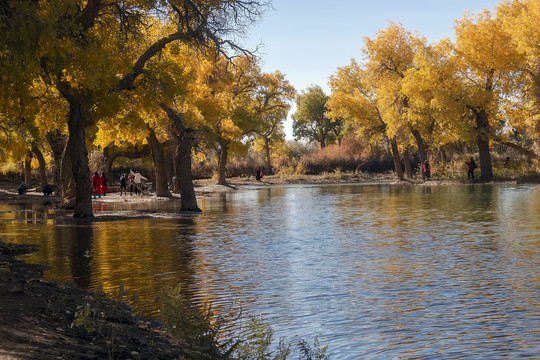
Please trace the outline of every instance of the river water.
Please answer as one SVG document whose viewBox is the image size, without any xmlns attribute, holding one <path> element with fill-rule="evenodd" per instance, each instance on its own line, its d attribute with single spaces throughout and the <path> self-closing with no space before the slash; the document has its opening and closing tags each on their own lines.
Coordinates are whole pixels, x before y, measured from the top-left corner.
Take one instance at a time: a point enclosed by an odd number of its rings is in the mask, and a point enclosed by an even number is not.
<svg viewBox="0 0 540 360">
<path fill-rule="evenodd" d="M 39 252 L 22 258 L 51 267 L 45 274 L 46 279 L 70 282 L 91 289 L 100 284 L 106 292 L 114 292 L 121 286 L 149 299 L 166 285 L 180 284 L 185 294 L 197 303 L 211 303 L 218 311 L 258 315 L 273 328 L 275 338 L 306 339 L 309 343 L 317 336 L 321 344 L 329 344 L 329 355 L 334 359 L 447 359 L 540 358 L 540 185 L 495 185 L 399 186 L 383 184 L 347 184 L 343 185 L 302 185 L 254 187 L 200 199 L 201 215 L 189 216 L 178 213 L 179 203 L 174 201 L 153 201 L 140 204 L 95 202 L 96 214 L 127 214 L 134 210 L 145 210 L 152 218 L 143 219 L 61 225 L 54 220 L 54 210 L 42 207 L 28 208 L 24 205 L 2 205 L 0 209 L 0 237 L 10 242 L 40 244 Z M 239 331 L 244 322 L 238 320 L 228 325 Z"/>
</svg>

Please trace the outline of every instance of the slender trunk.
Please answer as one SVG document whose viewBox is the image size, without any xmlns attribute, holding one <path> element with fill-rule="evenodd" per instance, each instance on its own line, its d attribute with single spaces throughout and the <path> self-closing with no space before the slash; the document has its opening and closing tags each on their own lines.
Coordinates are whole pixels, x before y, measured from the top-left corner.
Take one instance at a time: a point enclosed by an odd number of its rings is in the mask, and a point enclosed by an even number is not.
<svg viewBox="0 0 540 360">
<path fill-rule="evenodd" d="M 201 211 L 197 205 L 196 196 L 193 184 L 191 169 L 191 152 L 194 139 L 194 135 L 192 129 L 186 129 L 183 133 L 178 144 L 175 156 L 176 158 L 176 166 L 177 178 L 179 183 L 181 198 L 181 210 L 199 212 Z"/>
<path fill-rule="evenodd" d="M 267 171 L 270 175 L 272 172 L 272 167 L 270 153 L 270 141 L 268 137 L 265 137 L 265 144 L 264 146 L 265 148 L 266 164 Z"/>
<path fill-rule="evenodd" d="M 475 112 L 477 129 L 478 133 L 477 138 L 477 142 L 479 150 L 480 165 L 481 171 L 481 179 L 488 181 L 493 180 L 493 173 L 490 153 L 489 142 L 489 130 L 490 130 L 488 117 L 486 111 L 483 109 Z"/>
<path fill-rule="evenodd" d="M 31 163 L 31 153 L 30 153 L 25 157 L 24 164 L 24 182 L 30 187 L 32 183 Z"/>
<path fill-rule="evenodd" d="M 175 143 L 174 146 L 169 146 L 166 152 L 165 162 L 167 174 L 167 178 L 171 180 L 172 187 L 172 191 L 179 194 L 180 190 L 178 179 L 176 175 L 175 154 L 176 153 L 177 143 Z"/>
<path fill-rule="evenodd" d="M 149 135 L 147 136 L 147 140 L 153 160 L 155 172 L 155 181 L 154 185 L 156 193 L 156 196 L 163 197 L 170 197 L 171 195 L 169 190 L 168 185 L 165 167 L 165 158 L 164 153 L 163 146 L 156 137 L 155 133 L 152 128 L 149 128 Z"/>
<path fill-rule="evenodd" d="M 446 152 L 443 146 L 442 145 L 439 149 L 440 155 L 440 160 L 443 164 L 447 164 L 448 160 Z"/>
<path fill-rule="evenodd" d="M 52 152 L 54 163 L 52 171 L 53 171 L 53 183 L 62 189 L 61 182 L 61 169 L 62 157 L 63 153 L 67 140 L 67 136 L 61 134 L 59 130 L 56 130 L 47 132 L 46 137 L 47 140 Z"/>
<path fill-rule="evenodd" d="M 226 167 L 228 156 L 228 141 L 220 138 L 219 142 L 220 150 L 218 156 L 219 156 L 218 161 L 218 184 L 221 185 L 225 185 L 227 184 L 226 179 Z"/>
<path fill-rule="evenodd" d="M 71 159 L 69 156 L 63 156 L 66 152 L 67 142 L 68 138 L 66 138 L 66 142 L 63 153 L 61 157 L 60 172 L 60 177 L 61 183 L 59 184 L 64 204 L 68 208 L 74 208 L 75 196 L 75 190 Z"/>
<path fill-rule="evenodd" d="M 32 152 L 35 156 L 38 161 L 39 167 L 39 171 L 41 187 L 43 187 L 47 184 L 46 169 L 46 162 L 44 157 L 42 153 L 36 145 L 32 145 Z"/>
<path fill-rule="evenodd" d="M 420 155 L 420 159 L 422 163 L 427 159 L 425 142 L 424 141 L 419 131 L 415 129 L 411 129 L 412 133 L 416 141 L 419 155 Z"/>
<path fill-rule="evenodd" d="M 411 179 L 413 178 L 413 174 L 410 162 L 410 154 L 408 149 L 405 149 L 403 153 L 403 155 L 405 171 L 407 178 Z"/>
<path fill-rule="evenodd" d="M 396 173 L 397 176 L 399 180 L 403 180 L 404 178 L 403 169 L 402 169 L 400 156 L 396 139 L 394 137 L 391 141 L 391 147 L 392 155 L 394 162 Z"/>
<path fill-rule="evenodd" d="M 102 152 L 102 156 L 103 156 L 102 160 L 103 162 L 101 166 L 101 167 L 107 176 L 110 176 L 112 168 L 112 161 L 110 161 L 110 157 L 109 148 L 107 147 L 105 147 Z"/>
</svg>

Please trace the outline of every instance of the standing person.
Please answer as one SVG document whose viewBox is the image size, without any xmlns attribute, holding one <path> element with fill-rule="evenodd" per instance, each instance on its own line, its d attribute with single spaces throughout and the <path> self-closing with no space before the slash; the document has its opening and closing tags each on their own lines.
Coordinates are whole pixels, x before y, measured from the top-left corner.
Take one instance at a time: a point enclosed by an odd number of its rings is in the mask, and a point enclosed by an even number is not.
<svg viewBox="0 0 540 360">
<path fill-rule="evenodd" d="M 431 166 L 428 160 L 426 159 L 423 165 L 423 171 L 427 180 L 430 180 Z"/>
<path fill-rule="evenodd" d="M 100 197 L 101 197 L 102 193 L 102 184 L 101 179 L 97 171 L 95 171 L 93 177 L 92 176 L 93 193 L 92 191 L 93 198 Z"/>
<path fill-rule="evenodd" d="M 105 174 L 105 172 L 102 172 L 101 178 L 102 192 L 104 196 L 105 196 L 108 190 L 108 179 Z"/>
<path fill-rule="evenodd" d="M 134 189 L 136 193 L 135 182 L 135 175 L 130 169 L 130 172 L 128 176 L 128 180 L 130 184 L 130 195 L 134 195 L 133 194 Z"/>
<path fill-rule="evenodd" d="M 127 195 L 127 174 L 122 174 L 120 180 L 120 195 L 125 194 L 123 195 Z"/>
<path fill-rule="evenodd" d="M 260 168 L 257 168 L 256 173 L 256 179 L 257 181 L 261 181 L 262 177 L 262 172 Z"/>
<path fill-rule="evenodd" d="M 468 166 L 468 172 L 467 177 L 468 175 L 468 181 L 469 179 L 472 180 L 474 183 L 474 170 L 478 167 L 473 158 L 474 157 L 471 157 L 469 162 L 465 162 Z"/>
</svg>

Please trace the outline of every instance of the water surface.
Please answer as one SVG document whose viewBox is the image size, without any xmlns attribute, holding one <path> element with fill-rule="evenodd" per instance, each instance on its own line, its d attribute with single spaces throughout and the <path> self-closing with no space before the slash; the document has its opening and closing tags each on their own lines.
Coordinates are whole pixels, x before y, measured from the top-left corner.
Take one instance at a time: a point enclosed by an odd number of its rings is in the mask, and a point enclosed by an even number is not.
<svg viewBox="0 0 540 360">
<path fill-rule="evenodd" d="M 447 359 L 540 358 L 540 185 L 465 185 L 422 187 L 352 184 L 348 185 L 302 185 L 257 187 L 201 199 L 202 214 L 188 217 L 178 213 L 179 203 L 172 201 L 157 201 L 140 204 L 95 202 L 95 213 L 130 214 L 134 209 L 161 214 L 155 218 L 106 222 L 59 225 L 54 220 L 54 210 L 41 207 L 30 209 L 24 206 L 5 205 L 0 208 L 0 237 L 12 242 L 40 244 L 39 252 L 24 258 L 51 267 L 45 274 L 48 279 L 72 282 L 87 289 L 100 285 L 111 293 L 122 286 L 149 298 L 168 284 L 180 284 L 185 293 L 198 303 L 210 302 L 222 312 L 241 309 L 245 314 L 259 314 L 275 330 L 275 337 L 301 337 L 310 341 L 317 335 L 322 344 L 329 344 L 330 355 L 336 359 Z M 240 323 L 231 323 L 230 327 L 240 329 Z"/>
</svg>

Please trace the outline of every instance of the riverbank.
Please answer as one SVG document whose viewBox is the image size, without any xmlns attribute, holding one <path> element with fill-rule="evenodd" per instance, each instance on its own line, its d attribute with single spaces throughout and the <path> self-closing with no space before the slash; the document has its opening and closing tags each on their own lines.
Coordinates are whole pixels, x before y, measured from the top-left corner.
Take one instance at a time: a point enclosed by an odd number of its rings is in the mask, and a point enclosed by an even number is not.
<svg viewBox="0 0 540 360">
<path fill-rule="evenodd" d="M 97 294 L 82 290 L 72 285 L 45 281 L 42 275 L 43 267 L 16 260 L 15 257 L 36 250 L 33 246 L 7 244 L 0 240 L 0 359 L 100 359 L 104 358 L 125 359 L 179 359 L 184 351 L 182 346 L 159 328 L 160 324 L 156 321 L 133 314 L 126 305 L 109 300 L 97 298 Z M 77 326 L 77 312 L 83 315 L 89 304 L 99 307 L 98 319 L 86 320 Z M 91 323 L 97 325 L 92 330 L 89 326 Z"/>
</svg>

